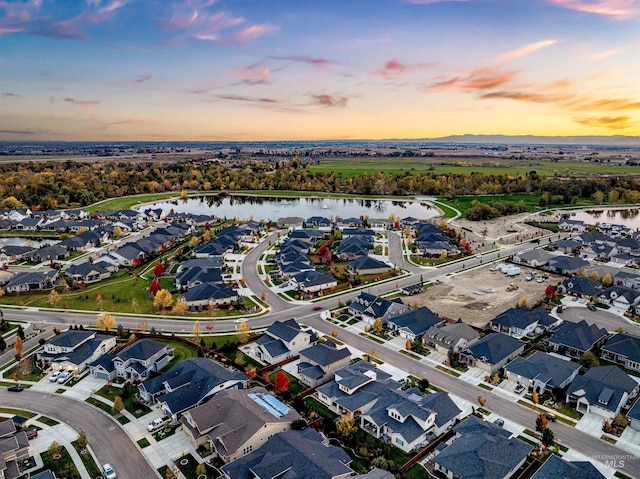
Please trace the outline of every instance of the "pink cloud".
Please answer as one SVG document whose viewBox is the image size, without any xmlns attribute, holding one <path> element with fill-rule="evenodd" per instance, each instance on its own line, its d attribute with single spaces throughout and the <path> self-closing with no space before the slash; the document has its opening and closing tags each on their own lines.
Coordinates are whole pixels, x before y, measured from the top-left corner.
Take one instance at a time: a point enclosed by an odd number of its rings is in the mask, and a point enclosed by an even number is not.
<svg viewBox="0 0 640 479">
<path fill-rule="evenodd" d="M 414 64 L 410 64 L 402 63 L 396 59 L 391 59 L 385 63 L 382 69 L 377 72 L 376 75 L 382 77 L 393 77 L 398 76 L 411 71 L 427 67 L 433 66 L 434 64 L 425 62 Z"/>
<path fill-rule="evenodd" d="M 302 63 L 310 65 L 322 69 L 338 65 L 337 63 L 331 60 L 324 58 L 313 57 L 308 55 L 295 55 L 291 56 L 274 56 L 270 57 L 271 59 L 278 60 L 286 61 L 296 63 Z"/>
<path fill-rule="evenodd" d="M 29 0 L 27 1 L 12 2 L 6 1 L 0 1 L 0 35 L 5 34 L 17 33 L 24 31 L 27 25 L 33 18 L 40 8 L 42 4 L 42 0 Z"/>
<path fill-rule="evenodd" d="M 260 61 L 233 71 L 233 75 L 237 77 L 243 83 L 250 85 L 256 85 L 268 83 L 270 73 L 269 69 L 265 67 L 265 61 Z"/>
<path fill-rule="evenodd" d="M 508 51 L 499 55 L 497 59 L 504 60 L 509 60 L 523 56 L 536 51 L 556 44 L 559 41 L 554 39 L 550 39 L 532 43 L 518 49 Z"/>
<path fill-rule="evenodd" d="M 140 83 L 145 82 L 151 79 L 152 77 L 152 73 L 146 70 L 135 80 L 135 83 Z"/>
<path fill-rule="evenodd" d="M 101 102 L 94 100 L 80 100 L 68 97 L 63 100 L 66 102 L 78 105 L 87 106 L 94 106 L 99 104 Z"/>
<path fill-rule="evenodd" d="M 347 106 L 348 98 L 343 96 L 339 97 L 334 96 L 330 94 L 321 94 L 317 95 L 311 95 L 313 100 L 314 104 L 327 108 L 343 108 Z"/>
<path fill-rule="evenodd" d="M 255 25 L 236 32 L 230 34 L 223 38 L 222 42 L 226 44 L 234 44 L 247 42 L 255 39 L 259 37 L 277 30 L 277 28 L 273 26 L 264 24 L 265 25 Z"/>
<path fill-rule="evenodd" d="M 632 18 L 640 13 L 640 2 L 637 0 L 546 0 L 551 4 L 578 11 L 602 15 L 621 20 Z"/>
</svg>

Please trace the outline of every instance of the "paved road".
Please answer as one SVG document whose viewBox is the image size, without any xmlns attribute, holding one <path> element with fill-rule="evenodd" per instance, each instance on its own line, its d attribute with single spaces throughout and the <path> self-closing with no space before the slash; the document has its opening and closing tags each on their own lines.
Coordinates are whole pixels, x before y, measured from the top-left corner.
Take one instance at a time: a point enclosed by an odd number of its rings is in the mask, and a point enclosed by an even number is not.
<svg viewBox="0 0 640 479">
<path fill-rule="evenodd" d="M 57 395 L 46 395 L 26 390 L 19 394 L 7 392 L 5 388 L 0 388 L 0 402 L 3 406 L 30 410 L 58 420 L 67 424 L 77 431 L 82 430 L 86 433 L 89 443 L 95 454 L 99 464 L 110 463 L 117 472 L 118 479 L 155 479 L 159 477 L 155 469 L 149 465 L 142 453 L 116 421 L 101 411 L 84 402 Z"/>
<path fill-rule="evenodd" d="M 590 324 L 594 323 L 599 327 L 603 328 L 612 333 L 616 328 L 621 327 L 627 332 L 635 335 L 640 336 L 640 327 L 617 315 L 610 313 L 605 310 L 599 309 L 595 311 L 591 311 L 585 307 L 570 307 L 565 306 L 563 312 L 557 315 L 565 321 L 578 322 L 584 319 Z"/>
</svg>

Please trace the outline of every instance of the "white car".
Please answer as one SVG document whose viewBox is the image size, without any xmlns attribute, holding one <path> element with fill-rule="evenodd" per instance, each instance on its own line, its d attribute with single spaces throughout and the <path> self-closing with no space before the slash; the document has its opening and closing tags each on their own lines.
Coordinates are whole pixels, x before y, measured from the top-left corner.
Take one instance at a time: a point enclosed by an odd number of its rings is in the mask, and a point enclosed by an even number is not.
<svg viewBox="0 0 640 479">
<path fill-rule="evenodd" d="M 71 374 L 70 372 L 66 371 L 65 371 L 61 373 L 58 378 L 57 381 L 59 384 L 63 384 L 65 382 L 70 378 Z"/>
<path fill-rule="evenodd" d="M 158 429 L 164 425 L 166 421 L 166 419 L 162 418 L 156 418 L 149 423 L 147 427 L 148 431 L 152 432 Z"/>
<path fill-rule="evenodd" d="M 522 393 L 525 389 L 525 386 L 523 384 L 519 384 L 515 387 L 514 391 L 518 394 Z"/>
<path fill-rule="evenodd" d="M 61 371 L 56 371 L 49 377 L 50 382 L 56 382 L 58 379 L 61 373 Z"/>
<path fill-rule="evenodd" d="M 115 479 L 116 477 L 116 473 L 115 471 L 110 464 L 107 463 L 102 466 L 103 476 L 104 474 L 105 479 Z"/>
</svg>

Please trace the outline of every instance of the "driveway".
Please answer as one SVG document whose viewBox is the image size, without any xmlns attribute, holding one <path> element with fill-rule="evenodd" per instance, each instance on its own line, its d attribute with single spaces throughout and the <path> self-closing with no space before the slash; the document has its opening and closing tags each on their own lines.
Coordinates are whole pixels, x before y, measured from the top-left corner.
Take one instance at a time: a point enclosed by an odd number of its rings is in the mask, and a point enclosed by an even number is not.
<svg viewBox="0 0 640 479">
<path fill-rule="evenodd" d="M 151 467 L 137 446 L 113 418 L 100 410 L 82 401 L 78 401 L 57 395 L 49 395 L 26 390 L 19 394 L 9 393 L 3 388 L 0 391 L 0 402 L 3 406 L 30 410 L 65 423 L 77 431 L 82 430 L 86 433 L 90 445 L 95 453 L 97 459 L 100 464 L 110 463 L 117 472 L 119 479 L 156 479 L 160 477 L 156 470 Z"/>
<path fill-rule="evenodd" d="M 570 301 L 568 306 L 566 306 L 563 312 L 556 316 L 565 321 L 578 322 L 584 319 L 587 323 L 594 324 L 611 332 L 620 327 L 624 328 L 629 334 L 640 335 L 640 327 L 626 318 L 601 309 L 596 309 L 596 311 L 592 311 L 582 305 L 578 306 L 574 303 Z"/>
</svg>

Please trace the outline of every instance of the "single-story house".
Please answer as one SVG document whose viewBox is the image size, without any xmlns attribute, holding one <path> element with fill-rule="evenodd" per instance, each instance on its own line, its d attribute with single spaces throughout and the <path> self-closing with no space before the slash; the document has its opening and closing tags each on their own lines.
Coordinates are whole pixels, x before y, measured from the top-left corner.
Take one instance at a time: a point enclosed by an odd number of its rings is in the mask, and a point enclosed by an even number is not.
<svg viewBox="0 0 640 479">
<path fill-rule="evenodd" d="M 491 320 L 489 324 L 491 329 L 498 332 L 504 333 L 515 338 L 519 339 L 532 334 L 540 334 L 554 325 L 559 321 L 550 316 L 542 305 L 538 307 L 533 309 L 525 307 L 517 307 L 508 309 Z"/>
<path fill-rule="evenodd" d="M 574 275 L 564 280 L 558 288 L 558 293 L 567 294 L 590 300 L 602 292 L 602 285 L 601 283 L 586 276 L 580 276 Z"/>
<path fill-rule="evenodd" d="M 184 300 L 188 305 L 190 310 L 201 310 L 204 308 L 209 308 L 214 305 L 218 305 L 229 304 L 235 301 L 238 301 L 240 297 L 238 291 L 219 284 L 211 283 L 203 283 L 189 289 L 184 296 Z"/>
<path fill-rule="evenodd" d="M 572 275 L 584 268 L 588 267 L 590 263 L 579 257 L 559 255 L 549 259 L 549 267 L 550 271 L 560 274 L 567 275 Z"/>
<path fill-rule="evenodd" d="M 511 360 L 520 355 L 524 350 L 524 343 L 502 333 L 491 333 L 470 345 L 465 349 L 460 351 L 460 360 L 470 366 L 486 370 L 488 374 L 492 375 L 505 365 Z"/>
<path fill-rule="evenodd" d="M 534 249 L 529 251 L 520 253 L 514 256 L 513 260 L 515 263 L 524 264 L 528 265 L 532 267 L 539 267 L 547 265 L 549 261 L 553 256 L 551 253 L 543 249 Z"/>
<path fill-rule="evenodd" d="M 531 391 L 541 394 L 553 388 L 564 388 L 575 379 L 580 369 L 580 364 L 571 361 L 566 359 L 539 351 L 537 351 L 528 358 L 518 357 L 513 360 L 504 367 L 506 377 L 510 380 L 525 385 Z"/>
<path fill-rule="evenodd" d="M 629 410 L 626 415 L 630 422 L 630 427 L 637 431 L 640 431 L 640 398 L 638 398 L 633 405 Z"/>
<path fill-rule="evenodd" d="M 90 263 L 88 261 L 83 263 L 77 264 L 72 263 L 66 268 L 65 273 L 80 283 L 90 283 L 97 282 L 110 277 L 111 273 L 110 271 L 104 268 L 99 264 Z"/>
<path fill-rule="evenodd" d="M 386 273 L 393 270 L 393 267 L 380 260 L 364 255 L 350 262 L 348 268 L 351 275 L 370 275 Z"/>
<path fill-rule="evenodd" d="M 575 323 L 568 321 L 562 323 L 552 334 L 547 340 L 547 344 L 553 348 L 553 351 L 571 357 L 579 357 L 587 351 L 604 343 L 608 337 L 608 333 L 606 329 L 600 328 L 595 324 L 589 325 L 584 319 L 579 322 Z"/>
<path fill-rule="evenodd" d="M 313 270 L 308 271 L 304 271 L 297 274 L 290 278 L 290 283 L 296 290 L 308 293 L 316 293 L 337 286 L 337 281 L 331 274 L 320 272 Z"/>
<path fill-rule="evenodd" d="M 601 358 L 618 364 L 626 368 L 631 369 L 636 371 L 640 371 L 640 337 L 624 333 L 619 334 L 615 334 L 609 338 L 605 344 L 601 348 Z"/>
<path fill-rule="evenodd" d="M 640 290 L 629 288 L 622 286 L 610 286 L 600 293 L 598 297 L 601 302 L 610 306 L 610 307 L 625 311 L 630 308 L 638 306 L 640 302 Z"/>
<path fill-rule="evenodd" d="M 387 330 L 396 332 L 402 337 L 412 342 L 418 338 L 430 328 L 444 323 L 444 320 L 438 316 L 425 306 L 415 309 L 388 316 L 386 319 Z"/>
<path fill-rule="evenodd" d="M 55 281 L 59 274 L 58 270 L 52 269 L 41 271 L 18 272 L 4 287 L 5 293 L 21 293 L 33 291 L 40 291 L 53 288 Z"/>
<path fill-rule="evenodd" d="M 566 402 L 575 405 L 576 410 L 583 413 L 593 412 L 609 419 L 615 418 L 627 401 L 637 395 L 640 384 L 638 383 L 616 366 L 603 366 L 589 369 L 584 375 L 577 376 L 567 389 Z"/>
<path fill-rule="evenodd" d="M 552 453 L 530 479 L 606 479 L 606 476 L 601 473 L 590 461 L 567 461 Z"/>
<path fill-rule="evenodd" d="M 425 346 L 434 349 L 439 352 L 443 353 L 456 352 L 466 348 L 478 340 L 479 336 L 478 332 L 470 326 L 462 321 L 454 323 L 448 323 L 441 326 L 435 326 L 428 329 L 422 336 L 422 341 Z"/>
</svg>

